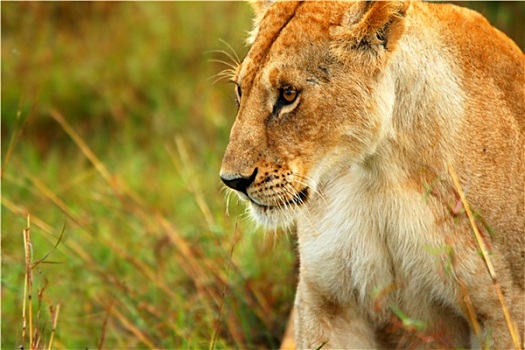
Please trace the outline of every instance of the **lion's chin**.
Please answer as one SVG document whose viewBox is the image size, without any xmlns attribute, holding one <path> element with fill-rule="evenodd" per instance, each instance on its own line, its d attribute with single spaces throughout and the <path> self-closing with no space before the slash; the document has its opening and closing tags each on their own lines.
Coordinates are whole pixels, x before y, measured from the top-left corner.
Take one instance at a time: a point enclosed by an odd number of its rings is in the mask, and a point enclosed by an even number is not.
<svg viewBox="0 0 525 350">
<path fill-rule="evenodd" d="M 299 215 L 309 198 L 309 188 L 307 187 L 297 193 L 293 198 L 280 204 L 268 205 L 262 205 L 249 197 L 248 198 L 250 202 L 250 213 L 255 222 L 266 229 L 288 228 L 294 224 L 298 215 Z"/>
<path fill-rule="evenodd" d="M 290 228 L 295 222 L 296 218 L 298 214 L 299 208 L 282 209 L 275 207 L 267 207 L 258 205 L 250 201 L 250 212 L 251 216 L 256 223 L 261 226 L 267 230 L 274 230 L 278 228 Z"/>
<path fill-rule="evenodd" d="M 267 230 L 274 230 L 278 228 L 282 228 L 287 229 L 294 225 L 298 216 L 302 215 L 304 208 L 309 200 L 311 191 L 307 186 L 300 191 L 291 199 L 283 203 L 270 205 L 265 205 L 258 202 L 246 194 L 241 192 L 235 191 L 239 198 L 248 205 L 251 218 L 257 225 L 262 227 Z"/>
</svg>

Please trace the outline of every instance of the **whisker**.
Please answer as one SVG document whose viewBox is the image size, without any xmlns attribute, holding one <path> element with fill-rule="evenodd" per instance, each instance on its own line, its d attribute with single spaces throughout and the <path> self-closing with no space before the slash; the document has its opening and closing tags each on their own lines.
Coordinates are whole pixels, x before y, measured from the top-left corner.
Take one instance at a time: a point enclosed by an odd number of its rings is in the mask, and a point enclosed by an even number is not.
<svg viewBox="0 0 525 350">
<path fill-rule="evenodd" d="M 223 64 L 229 67 L 234 70 L 236 70 L 238 66 L 234 63 L 229 62 L 219 59 L 212 59 L 214 58 L 207 60 L 210 62 Z"/>
<path fill-rule="evenodd" d="M 229 68 L 225 69 L 216 74 L 216 76 L 222 76 L 230 78 L 232 81 L 232 83 L 234 83 L 235 73 L 236 72 L 232 69 Z"/>
<path fill-rule="evenodd" d="M 240 214 L 241 219 L 247 221 L 251 221 L 255 223 L 257 223 L 252 216 L 250 212 L 250 210 L 249 206 L 245 206 L 245 209 L 244 213 Z"/>
<path fill-rule="evenodd" d="M 240 65 L 241 61 L 238 55 L 233 47 L 228 43 L 224 40 L 223 39 L 219 39 L 219 41 L 226 45 L 230 50 L 233 54 L 235 58 L 235 60 L 234 61 L 232 56 L 232 62 L 233 61 Z M 231 56 L 227 55 L 230 57 L 231 57 Z"/>
<path fill-rule="evenodd" d="M 324 195 L 320 189 L 315 185 L 315 182 L 308 177 L 307 176 L 295 173 L 290 174 L 294 177 L 293 181 L 304 186 L 309 188 L 312 192 L 320 197 L 327 206 L 327 203 Z"/>
<path fill-rule="evenodd" d="M 301 205 L 305 203 L 304 202 L 302 198 L 298 197 L 298 193 L 293 186 L 293 184 L 291 183 L 287 183 L 282 187 L 281 187 L 291 198 L 291 200 L 295 200 L 296 197 L 299 201 Z"/>
<path fill-rule="evenodd" d="M 235 51 L 228 45 L 232 51 L 232 53 L 227 52 L 229 51 L 223 50 L 210 50 L 206 51 L 206 53 L 211 54 L 220 54 L 226 56 L 227 59 L 233 64 L 237 66 L 240 65 L 241 61 L 239 58 L 239 57 Z M 233 56 L 232 54 L 233 52 Z"/>
<path fill-rule="evenodd" d="M 211 58 L 207 61 L 221 64 L 229 67 L 208 79 L 214 79 L 213 84 L 214 84 L 223 79 L 227 78 L 233 81 L 235 80 L 236 72 L 241 62 L 239 57 L 233 48 L 233 47 L 223 40 L 220 41 L 225 44 L 230 52 L 226 50 L 211 50 L 206 52 L 211 53 L 219 54 L 225 56 L 225 59 L 219 58 Z"/>
<path fill-rule="evenodd" d="M 308 226 L 313 227 L 315 227 L 315 225 L 313 225 L 311 220 L 312 216 L 311 214 L 308 206 L 300 206 L 301 210 L 305 211 L 306 213 L 305 215 L 301 215 L 304 221 L 305 220 L 306 221 Z M 297 217 L 299 216 L 299 207 L 295 207 L 297 208 L 294 208 L 294 216 Z M 304 204 L 303 200 L 301 200 L 302 203 L 300 204 Z"/>
<path fill-rule="evenodd" d="M 226 195 L 226 210 L 225 215 L 228 216 L 229 216 L 229 205 L 231 196 L 233 192 L 234 191 L 228 191 Z"/>
<path fill-rule="evenodd" d="M 209 80 L 215 78 L 215 79 L 212 83 L 214 84 L 221 80 L 226 79 L 231 82 L 234 82 L 235 75 L 235 71 L 232 70 L 234 69 L 226 69 L 206 79 Z"/>
</svg>

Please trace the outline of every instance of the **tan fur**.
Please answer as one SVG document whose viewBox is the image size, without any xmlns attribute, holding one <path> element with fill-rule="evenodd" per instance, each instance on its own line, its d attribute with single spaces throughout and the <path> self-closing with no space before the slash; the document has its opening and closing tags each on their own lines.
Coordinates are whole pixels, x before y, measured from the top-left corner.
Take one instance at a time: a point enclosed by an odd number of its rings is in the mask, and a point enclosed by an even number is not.
<svg viewBox="0 0 525 350">
<path fill-rule="evenodd" d="M 402 348 L 469 347 L 474 322 L 482 325 L 481 343 L 496 348 L 514 347 L 495 289 L 448 172 L 449 163 L 457 170 L 469 203 L 478 215 L 478 225 L 489 249 L 509 310 L 523 343 L 524 321 L 524 262 L 525 258 L 524 207 L 525 57 L 515 44 L 475 12 L 449 5 L 396 2 L 281 2 L 256 6 L 256 25 L 251 35 L 252 48 L 236 72 L 235 81 L 240 86 L 239 109 L 222 165 L 221 178 L 233 188 L 240 178 L 246 186 L 238 195 L 248 200 L 254 219 L 269 228 L 297 224 L 300 259 L 300 276 L 295 305 L 295 335 L 299 348 L 341 348 Z M 289 103 L 283 100 L 284 91 L 297 91 L 297 98 Z M 419 327 L 400 322 L 406 316 Z M 475 311 L 475 321 L 469 317 L 469 307 Z"/>
</svg>

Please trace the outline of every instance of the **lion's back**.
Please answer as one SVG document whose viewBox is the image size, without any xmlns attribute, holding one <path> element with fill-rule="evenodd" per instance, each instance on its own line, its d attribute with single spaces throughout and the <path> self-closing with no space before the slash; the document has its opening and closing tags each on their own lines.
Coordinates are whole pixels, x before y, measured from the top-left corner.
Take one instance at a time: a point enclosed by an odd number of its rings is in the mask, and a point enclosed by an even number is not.
<svg viewBox="0 0 525 350">
<path fill-rule="evenodd" d="M 466 8 L 448 4 L 424 4 L 435 19 L 440 20 L 444 25 L 441 35 L 442 40 L 447 43 L 456 58 L 463 88 L 470 98 L 478 103 L 490 105 L 496 100 L 503 102 L 508 110 L 507 115 L 511 115 L 518 123 L 522 136 L 525 132 L 525 56 L 518 46 L 503 33 L 489 23 L 487 19 L 477 12 Z"/>
</svg>

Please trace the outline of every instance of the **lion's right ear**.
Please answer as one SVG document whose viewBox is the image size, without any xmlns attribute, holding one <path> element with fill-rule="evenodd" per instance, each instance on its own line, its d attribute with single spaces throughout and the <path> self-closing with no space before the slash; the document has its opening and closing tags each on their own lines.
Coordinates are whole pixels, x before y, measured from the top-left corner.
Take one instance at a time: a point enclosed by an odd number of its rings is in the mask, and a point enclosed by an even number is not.
<svg viewBox="0 0 525 350">
<path fill-rule="evenodd" d="M 250 32 L 248 37 L 246 41 L 249 46 L 254 43 L 259 27 L 260 23 L 262 20 L 268 9 L 276 0 L 250 0 L 249 2 L 252 7 L 254 11 L 253 28 Z"/>
</svg>

